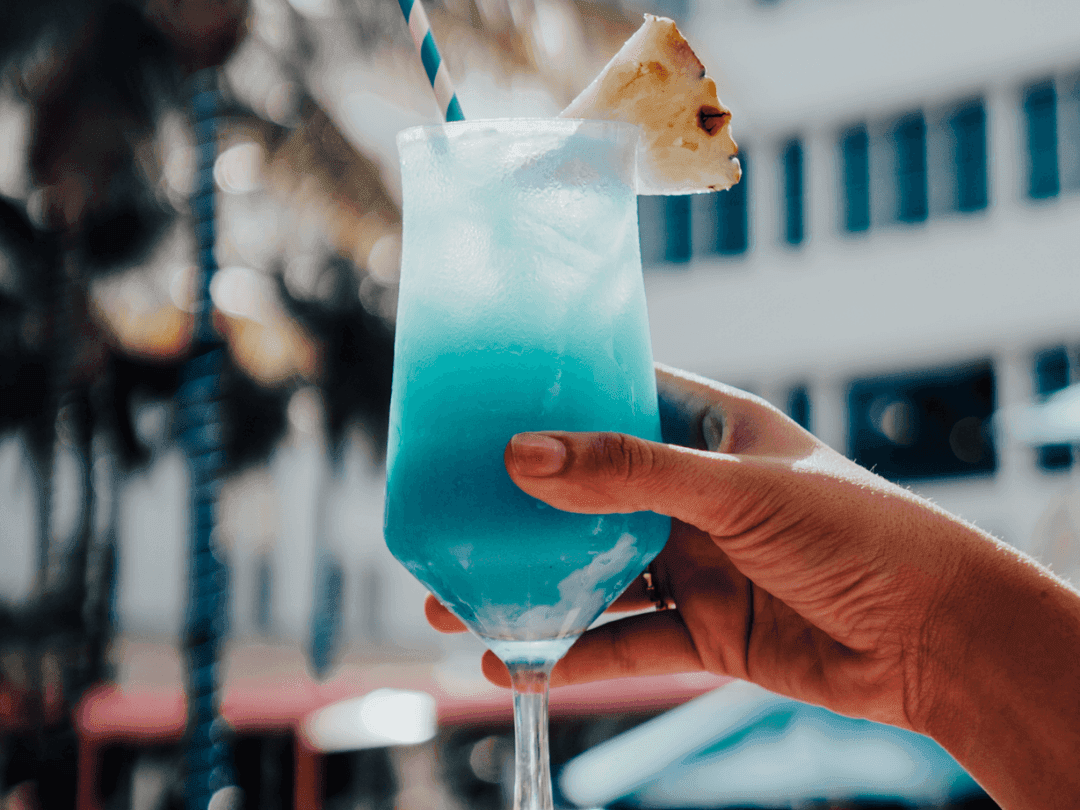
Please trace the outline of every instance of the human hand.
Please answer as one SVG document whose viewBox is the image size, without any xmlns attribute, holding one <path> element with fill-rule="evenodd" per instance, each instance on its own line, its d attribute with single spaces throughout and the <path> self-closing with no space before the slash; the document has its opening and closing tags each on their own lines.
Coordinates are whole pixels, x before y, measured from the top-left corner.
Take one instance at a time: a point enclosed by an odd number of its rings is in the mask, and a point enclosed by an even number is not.
<svg viewBox="0 0 1080 810">
<path fill-rule="evenodd" d="M 665 439 L 689 446 L 651 442 L 615 433 L 554 433 L 516 435 L 504 455 L 512 480 L 526 492 L 558 508 L 587 514 L 651 510 L 674 517 L 670 541 L 651 566 L 659 592 L 673 599 L 678 609 L 637 615 L 587 631 L 554 670 L 553 685 L 632 675 L 705 670 L 755 682 L 770 690 L 844 713 L 920 730 L 933 702 L 934 675 L 926 647 L 935 635 L 936 618 L 972 544 L 993 540 L 978 530 L 844 458 L 760 398 L 690 375 L 661 368 L 657 372 Z M 426 605 L 429 622 L 445 632 L 464 630 L 462 624 L 433 598 Z M 632 611 L 648 605 L 640 578 L 611 609 Z M 489 652 L 484 659 L 485 674 L 496 683 L 509 683 L 502 664 Z"/>
</svg>

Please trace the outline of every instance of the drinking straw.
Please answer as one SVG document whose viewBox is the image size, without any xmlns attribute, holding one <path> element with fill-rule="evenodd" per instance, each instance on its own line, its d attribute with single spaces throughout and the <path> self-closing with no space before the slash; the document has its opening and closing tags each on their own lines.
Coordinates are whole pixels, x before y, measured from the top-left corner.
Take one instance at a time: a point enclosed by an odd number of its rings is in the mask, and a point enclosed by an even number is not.
<svg viewBox="0 0 1080 810">
<path fill-rule="evenodd" d="M 411 35 L 418 50 L 426 73 L 446 122 L 465 120 L 460 107 L 447 70 L 437 49 L 427 16 L 420 0 L 399 0 L 399 4 L 407 22 Z"/>
</svg>

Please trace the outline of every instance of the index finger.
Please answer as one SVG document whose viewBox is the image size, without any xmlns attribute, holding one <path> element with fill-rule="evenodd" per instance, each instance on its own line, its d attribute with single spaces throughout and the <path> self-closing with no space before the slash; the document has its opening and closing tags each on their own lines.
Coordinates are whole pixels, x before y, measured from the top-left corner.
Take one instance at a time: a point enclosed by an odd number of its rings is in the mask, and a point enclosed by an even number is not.
<svg viewBox="0 0 1080 810">
<path fill-rule="evenodd" d="M 722 404 L 709 394 L 713 392 L 708 380 L 678 369 L 671 368 L 658 363 L 655 368 L 663 442 L 696 449 L 718 450 L 723 433 L 724 416 Z"/>
<path fill-rule="evenodd" d="M 432 627 L 442 633 L 462 633 L 468 630 L 466 625 L 437 599 L 430 593 L 426 598 L 424 606 L 425 617 Z"/>
<path fill-rule="evenodd" d="M 657 364 L 655 366 L 663 442 L 693 449 L 736 455 L 782 456 L 803 455 L 821 445 L 818 440 L 777 408 L 758 396 L 692 373 Z"/>
</svg>

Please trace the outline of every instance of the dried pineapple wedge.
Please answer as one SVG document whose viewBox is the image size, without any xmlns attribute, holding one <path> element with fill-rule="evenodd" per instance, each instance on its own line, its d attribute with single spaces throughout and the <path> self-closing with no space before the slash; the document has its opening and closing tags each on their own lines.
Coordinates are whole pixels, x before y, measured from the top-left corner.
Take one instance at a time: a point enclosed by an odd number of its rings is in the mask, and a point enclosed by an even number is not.
<svg viewBox="0 0 1080 810">
<path fill-rule="evenodd" d="M 592 83 L 561 113 L 560 117 L 625 121 L 642 127 L 642 142 L 638 160 L 638 193 L 652 195 L 673 195 L 726 189 L 738 182 L 741 176 L 736 145 L 730 134 L 730 111 L 719 102 L 715 83 L 671 19 L 646 14 L 644 24 L 623 46 Z"/>
</svg>

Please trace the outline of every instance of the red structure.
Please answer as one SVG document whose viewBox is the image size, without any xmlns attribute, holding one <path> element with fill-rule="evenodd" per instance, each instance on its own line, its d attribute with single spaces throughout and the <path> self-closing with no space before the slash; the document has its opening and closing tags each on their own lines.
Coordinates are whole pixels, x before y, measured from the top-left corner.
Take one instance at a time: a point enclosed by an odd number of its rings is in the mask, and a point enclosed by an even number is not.
<svg viewBox="0 0 1080 810">
<path fill-rule="evenodd" d="M 323 805 L 323 754 L 305 737 L 303 721 L 318 709 L 386 687 L 415 689 L 426 692 L 435 698 L 439 731 L 470 726 L 511 726 L 512 710 L 509 692 L 484 682 L 463 686 L 453 685 L 435 675 L 395 678 L 347 673 L 323 683 L 306 676 L 285 680 L 226 683 L 220 712 L 236 735 L 289 735 L 293 742 L 293 808 L 315 810 Z M 179 743 L 184 736 L 187 713 L 182 688 L 160 689 L 103 685 L 89 691 L 75 711 L 79 751 L 77 810 L 101 810 L 101 797 L 96 794 L 102 755 L 107 746 L 121 744 L 137 748 Z M 551 692 L 551 723 L 621 715 L 651 716 L 722 685 L 727 679 L 715 676 L 691 675 L 639 678 L 566 687 Z"/>
</svg>

